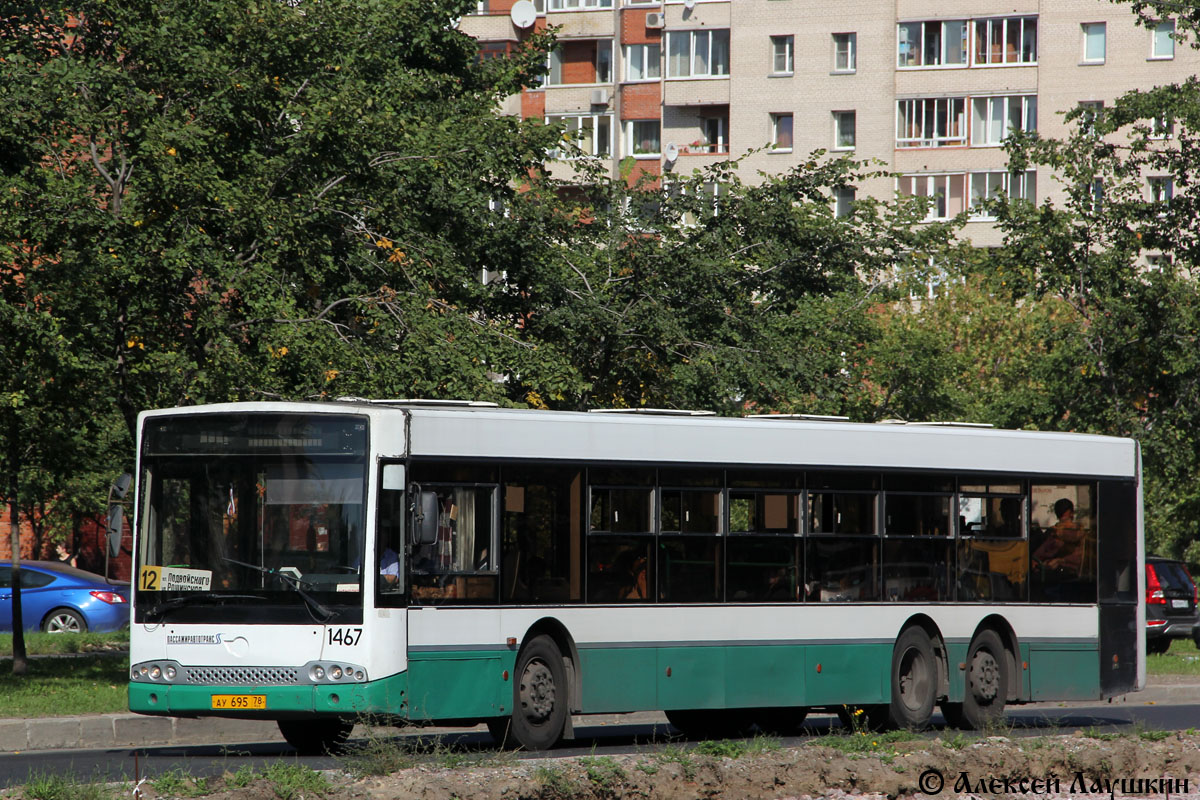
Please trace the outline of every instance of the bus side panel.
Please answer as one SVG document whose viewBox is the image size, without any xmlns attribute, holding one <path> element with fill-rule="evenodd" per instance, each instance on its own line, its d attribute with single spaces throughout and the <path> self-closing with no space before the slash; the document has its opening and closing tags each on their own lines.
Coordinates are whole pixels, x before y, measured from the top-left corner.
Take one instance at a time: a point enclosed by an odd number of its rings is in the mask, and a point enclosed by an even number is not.
<svg viewBox="0 0 1200 800">
<path fill-rule="evenodd" d="M 1058 642 L 1031 642 L 1029 649 L 1029 666 L 1032 700 L 1084 700 L 1100 698 L 1099 667 L 1099 650 L 1096 642 L 1084 643 Z"/>
<path fill-rule="evenodd" d="M 581 706 L 584 713 L 611 713 L 658 709 L 657 682 L 658 658 L 656 649 L 640 647 L 618 647 L 589 648 L 581 645 L 579 649 L 583 676 Z"/>
<path fill-rule="evenodd" d="M 1100 683 L 1104 698 L 1136 691 L 1138 665 L 1137 605 L 1102 605 L 1099 612 L 1100 620 Z"/>
<path fill-rule="evenodd" d="M 725 646 L 694 646 L 690 647 L 664 647 L 657 651 L 658 698 L 660 707 L 664 709 L 709 709 L 726 707 L 725 686 Z"/>
<path fill-rule="evenodd" d="M 409 661 L 409 720 L 473 719 L 503 716 L 511 713 L 515 653 L 469 653 L 455 652 L 412 654 Z"/>
<path fill-rule="evenodd" d="M 803 646 L 790 646 L 745 645 L 725 648 L 725 696 L 729 707 L 801 706 L 805 701 L 805 654 Z"/>
<path fill-rule="evenodd" d="M 809 646 L 806 653 L 807 677 L 804 705 L 814 706 L 827 705 L 886 703 L 890 701 L 889 676 L 893 646 L 892 642 L 875 643 L 821 644 Z"/>
</svg>

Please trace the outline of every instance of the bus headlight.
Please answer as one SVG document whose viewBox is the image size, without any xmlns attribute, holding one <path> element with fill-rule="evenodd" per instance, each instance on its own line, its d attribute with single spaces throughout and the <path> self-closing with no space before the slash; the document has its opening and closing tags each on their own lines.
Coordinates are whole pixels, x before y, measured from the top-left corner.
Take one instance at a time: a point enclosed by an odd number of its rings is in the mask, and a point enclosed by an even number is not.
<svg viewBox="0 0 1200 800">
<path fill-rule="evenodd" d="M 180 676 L 181 669 L 176 661 L 151 661 L 131 665 L 130 672 L 131 681 L 146 683 L 175 683 Z"/>
<path fill-rule="evenodd" d="M 307 675 L 309 682 L 316 684 L 333 684 L 351 682 L 364 682 L 367 676 L 365 670 L 360 666 L 349 664 L 343 662 L 337 663 L 321 661 L 307 663 L 302 669 L 302 674 Z"/>
</svg>

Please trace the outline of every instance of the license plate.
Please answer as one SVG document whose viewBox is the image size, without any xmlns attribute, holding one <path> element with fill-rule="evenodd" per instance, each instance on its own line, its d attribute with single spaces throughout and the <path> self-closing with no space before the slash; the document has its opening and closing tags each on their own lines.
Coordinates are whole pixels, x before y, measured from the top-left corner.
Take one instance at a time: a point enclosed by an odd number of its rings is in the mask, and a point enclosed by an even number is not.
<svg viewBox="0 0 1200 800">
<path fill-rule="evenodd" d="M 211 695 L 211 708 L 225 710 L 266 710 L 266 695 Z"/>
<path fill-rule="evenodd" d="M 1171 602 L 1171 607 L 1178 609 L 1182 608 L 1186 609 L 1189 605 L 1189 601 L 1181 599 L 1173 599 Z"/>
</svg>

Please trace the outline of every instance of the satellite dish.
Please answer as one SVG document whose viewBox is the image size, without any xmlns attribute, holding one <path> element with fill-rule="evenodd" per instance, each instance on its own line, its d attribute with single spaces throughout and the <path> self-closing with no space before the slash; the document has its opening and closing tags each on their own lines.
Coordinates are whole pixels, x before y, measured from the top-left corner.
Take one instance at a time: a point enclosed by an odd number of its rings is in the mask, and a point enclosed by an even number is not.
<svg viewBox="0 0 1200 800">
<path fill-rule="evenodd" d="M 686 9 L 690 10 L 694 8 L 696 0 L 684 0 L 684 5 Z"/>
<path fill-rule="evenodd" d="M 510 11 L 510 17 L 513 24 L 516 28 L 526 29 L 532 26 L 536 20 L 537 12 L 536 8 L 532 0 L 518 0 L 512 7 Z"/>
<path fill-rule="evenodd" d="M 679 148 L 673 143 L 669 143 L 665 146 L 664 153 L 665 158 L 668 163 L 674 163 L 677 159 L 679 155 Z"/>
</svg>

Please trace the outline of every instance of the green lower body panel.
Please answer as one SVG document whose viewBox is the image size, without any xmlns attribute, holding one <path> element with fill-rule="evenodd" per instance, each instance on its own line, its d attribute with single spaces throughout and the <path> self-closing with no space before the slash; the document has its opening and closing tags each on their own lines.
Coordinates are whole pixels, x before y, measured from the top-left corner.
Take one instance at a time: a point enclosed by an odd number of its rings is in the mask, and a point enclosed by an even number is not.
<svg viewBox="0 0 1200 800">
<path fill-rule="evenodd" d="M 581 648 L 579 676 L 582 695 L 575 704 L 585 713 L 617 713 L 643 710 L 858 705 L 889 703 L 892 644 L 888 642 L 838 644 Z M 468 652 L 415 653 L 409 660 L 409 672 L 362 684 L 273 687 L 226 687 L 130 683 L 129 704 L 134 712 L 173 716 L 220 716 L 271 719 L 314 714 L 395 716 L 418 721 L 473 720 L 504 716 L 512 713 L 515 652 Z M 1100 698 L 1099 647 L 1095 642 L 1034 642 L 1022 644 L 1019 697 L 1035 700 L 1068 700 Z M 948 643 L 949 699 L 961 702 L 965 679 L 958 665 L 966 660 L 967 643 Z M 214 710 L 212 697 L 221 694 L 265 696 L 266 709 L 250 711 Z"/>
<path fill-rule="evenodd" d="M 892 648 L 891 644 L 710 646 L 651 648 L 581 649 L 582 703 L 583 713 L 614 713 L 640 710 L 832 705 L 881 703 L 890 700 L 888 676 Z"/>
<path fill-rule="evenodd" d="M 218 716 L 244 718 L 275 719 L 310 715 L 314 713 L 333 715 L 407 715 L 408 675 L 402 674 L 375 681 L 358 684 L 292 686 L 205 686 L 129 683 L 129 706 L 131 711 L 144 714 L 176 716 Z M 220 710 L 212 708 L 214 695 L 249 695 L 265 697 L 265 708 L 256 710 Z"/>
<path fill-rule="evenodd" d="M 409 719 L 418 720 L 479 719 L 509 715 L 512 711 L 515 652 L 477 653 L 463 652 L 412 655 L 409 662 Z"/>
<path fill-rule="evenodd" d="M 1029 650 L 1029 669 L 1032 700 L 1081 700 L 1101 698 L 1099 651 L 1098 644 L 1031 643 Z"/>
</svg>

